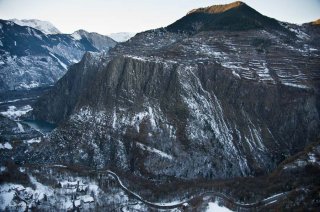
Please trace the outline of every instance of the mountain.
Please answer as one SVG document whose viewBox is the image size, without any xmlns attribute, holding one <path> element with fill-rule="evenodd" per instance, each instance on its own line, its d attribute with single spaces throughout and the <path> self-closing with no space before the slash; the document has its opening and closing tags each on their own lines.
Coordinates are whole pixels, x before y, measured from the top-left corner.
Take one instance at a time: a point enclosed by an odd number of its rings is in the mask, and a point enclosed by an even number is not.
<svg viewBox="0 0 320 212">
<path fill-rule="evenodd" d="M 176 32 L 181 31 L 190 32 L 194 32 L 214 30 L 240 30 L 259 29 L 266 28 L 279 30 L 281 29 L 286 30 L 282 28 L 277 20 L 264 16 L 249 6 L 242 2 L 235 2 L 230 4 L 224 5 L 217 5 L 209 7 L 203 8 L 195 9 L 191 11 L 185 16 L 167 27 L 168 31 Z"/>
<path fill-rule="evenodd" d="M 115 46 L 116 42 L 116 41 L 111 38 L 107 36 L 101 35 L 97 33 L 91 32 L 87 32 L 84 30 L 79 30 L 71 34 L 72 37 L 77 40 L 82 41 L 86 40 L 87 41 L 97 49 L 100 51 L 108 51 L 110 47 L 111 47 Z"/>
<path fill-rule="evenodd" d="M 311 35 L 304 32 L 305 28 L 280 22 L 262 15 L 243 3 L 236 3 L 222 7 L 213 7 L 195 10 L 173 24 L 165 28 L 139 33 L 129 41 L 118 45 L 106 56 L 86 54 L 80 63 L 71 67 L 69 71 L 56 85 L 51 92 L 40 98 L 34 109 L 34 117 L 62 125 L 48 138 L 51 142 L 60 143 L 64 146 L 74 145 L 75 141 L 84 148 L 80 151 L 92 151 L 90 158 L 84 158 L 78 154 L 79 150 L 68 151 L 68 156 L 59 158 L 54 152 L 62 153 L 64 149 L 56 146 L 43 149 L 43 155 L 56 155 L 50 159 L 65 163 L 74 162 L 97 167 L 112 166 L 151 176 L 172 176 L 180 178 L 208 178 L 212 179 L 256 175 L 270 172 L 286 157 L 300 151 L 319 136 L 319 62 L 319 44 L 315 45 L 309 40 Z M 189 34 L 189 25 L 195 20 L 206 23 L 194 34 Z M 250 27 L 241 28 L 229 21 L 242 15 Z M 208 22 L 211 18 L 220 20 Z"/>
<path fill-rule="evenodd" d="M 23 20 L 16 19 L 12 19 L 8 21 L 11 21 L 21 26 L 28 26 L 32 28 L 36 29 L 44 33 L 45 34 L 61 34 L 61 32 L 51 23 L 47 21 L 45 21 L 34 19 L 21 19 Z"/>
<path fill-rule="evenodd" d="M 38 30 L 27 26 L 20 26 L 11 21 L 0 20 L 0 91 L 19 89 L 27 89 L 35 87 L 51 85 L 64 75 L 69 65 L 79 61 L 86 51 L 94 51 L 92 52 L 106 51 L 115 46 L 116 42 L 111 39 L 111 38 L 94 33 L 88 33 L 82 30 L 71 35 L 65 34 L 45 34 Z M 75 38 L 76 33 L 78 36 Z"/>
<path fill-rule="evenodd" d="M 314 21 L 313 20 L 312 25 L 315 25 L 319 26 L 320 24 L 320 19 L 318 19 Z"/>
<path fill-rule="evenodd" d="M 234 210 L 294 210 L 304 206 L 313 211 L 318 207 L 319 183 L 316 179 L 320 172 L 319 140 L 320 136 L 319 96 L 320 86 L 320 54 L 319 33 L 313 28 L 281 22 L 264 16 L 243 3 L 237 2 L 230 5 L 209 7 L 194 10 L 181 19 L 167 27 L 139 33 L 128 41 L 118 44 L 107 53 L 86 53 L 80 62 L 70 66 L 68 71 L 49 92 L 38 99 L 28 117 L 37 120 L 42 120 L 59 125 L 51 133 L 43 137 L 41 141 L 28 150 L 19 146 L 7 151 L 2 160 L 14 160 L 16 164 L 36 164 L 35 173 L 43 172 L 43 176 L 57 175 L 57 179 L 45 178 L 44 182 L 54 185 L 61 181 L 61 172 L 72 172 L 82 176 L 96 176 L 97 186 L 104 192 L 111 191 L 115 193 L 114 185 L 119 185 L 128 196 L 134 196 L 146 207 L 141 210 L 162 209 L 167 210 L 175 208 L 192 211 L 205 211 L 208 198 L 221 199 L 222 204 Z M 90 191 L 98 204 L 104 198 Z M 124 196 L 122 202 L 127 208 L 130 197 Z M 50 163 L 60 167 L 55 172 Z M 179 203 L 164 204 L 169 199 Z M 67 180 L 71 175 L 63 174 Z M 109 203 L 110 208 L 115 203 Z"/>
<path fill-rule="evenodd" d="M 118 33 L 112 33 L 108 35 L 110 37 L 116 41 L 119 42 L 124 42 L 128 40 L 136 34 L 137 33 L 127 32 L 120 32 Z"/>
</svg>

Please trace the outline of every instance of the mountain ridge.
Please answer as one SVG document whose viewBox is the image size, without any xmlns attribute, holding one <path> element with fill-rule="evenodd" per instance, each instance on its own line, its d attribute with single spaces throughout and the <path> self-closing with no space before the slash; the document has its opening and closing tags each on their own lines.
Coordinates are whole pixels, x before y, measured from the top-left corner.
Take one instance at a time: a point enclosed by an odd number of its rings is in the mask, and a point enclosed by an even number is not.
<svg viewBox="0 0 320 212">
<path fill-rule="evenodd" d="M 277 20 L 263 15 L 243 2 L 238 1 L 236 2 L 224 5 L 216 5 L 192 10 L 185 16 L 173 23 L 167 26 L 166 29 L 173 32 L 183 31 L 191 33 L 196 33 L 201 31 L 216 30 L 222 30 L 237 31 L 253 29 L 261 29 L 283 31 L 289 33 L 291 33 L 281 26 Z"/>
<path fill-rule="evenodd" d="M 45 34 L 61 34 L 60 30 L 56 28 L 53 24 L 48 21 L 46 21 L 35 19 L 10 19 L 8 20 L 12 21 L 17 24 L 21 26 L 28 26 L 39 30 Z"/>
<path fill-rule="evenodd" d="M 68 65 L 78 62 L 86 51 L 91 51 L 95 52 L 102 51 L 107 51 L 116 45 L 115 41 L 108 37 L 97 34 L 91 33 L 80 36 L 80 39 L 76 39 L 70 35 L 66 34 L 43 34 L 40 30 L 27 26 L 21 26 L 11 21 L 4 20 L 0 20 L 1 27 L 0 32 L 0 74 L 0 91 L 19 89 L 20 90 L 52 85 L 55 82 L 66 72 Z"/>
<path fill-rule="evenodd" d="M 230 4 L 214 5 L 210 6 L 201 8 L 194 9 L 187 13 L 187 15 L 194 13 L 213 13 L 213 14 L 226 12 L 228 10 L 236 8 L 241 6 L 246 5 L 246 4 L 240 1 L 235 1 L 237 2 L 228 3 Z"/>
</svg>

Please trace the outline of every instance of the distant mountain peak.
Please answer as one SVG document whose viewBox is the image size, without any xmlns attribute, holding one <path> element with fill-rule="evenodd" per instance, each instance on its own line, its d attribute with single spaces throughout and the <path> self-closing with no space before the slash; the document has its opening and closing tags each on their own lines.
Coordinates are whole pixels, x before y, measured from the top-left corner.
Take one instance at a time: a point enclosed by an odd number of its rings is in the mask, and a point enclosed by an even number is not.
<svg viewBox="0 0 320 212">
<path fill-rule="evenodd" d="M 204 13 L 217 14 L 222 13 L 228 10 L 236 8 L 241 6 L 246 5 L 246 4 L 240 1 L 238 1 L 228 4 L 220 5 L 216 5 L 200 8 L 194 9 L 189 12 L 188 13 L 188 14 L 195 13 Z"/>
<path fill-rule="evenodd" d="M 132 37 L 136 35 L 136 33 L 132 32 L 120 32 L 116 33 L 112 33 L 108 35 L 110 37 L 116 41 L 119 42 L 124 42 L 128 40 Z"/>
<path fill-rule="evenodd" d="M 261 29 L 284 30 L 281 26 L 277 20 L 268 17 L 263 15 L 257 11 L 255 9 L 240 1 L 237 1 L 232 3 L 223 5 L 215 5 L 207 7 L 195 9 L 190 11 L 187 15 L 178 20 L 172 24 L 166 27 L 167 30 L 177 32 L 191 32 L 191 33 L 203 31 L 222 30 L 236 31 L 243 30 Z"/>
<path fill-rule="evenodd" d="M 36 19 L 20 19 L 22 20 L 16 19 L 9 20 L 21 26 L 28 26 L 39 30 L 45 34 L 60 34 L 61 32 L 51 23 L 50 22 Z"/>
<path fill-rule="evenodd" d="M 320 19 L 316 20 L 310 23 L 313 25 L 315 25 L 320 26 Z"/>
</svg>

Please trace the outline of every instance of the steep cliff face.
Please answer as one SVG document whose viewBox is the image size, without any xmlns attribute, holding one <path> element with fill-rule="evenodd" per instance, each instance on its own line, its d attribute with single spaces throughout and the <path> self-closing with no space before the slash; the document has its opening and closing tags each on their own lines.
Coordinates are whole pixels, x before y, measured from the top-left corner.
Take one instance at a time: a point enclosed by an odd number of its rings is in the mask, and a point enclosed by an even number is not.
<svg viewBox="0 0 320 212">
<path fill-rule="evenodd" d="M 180 178 L 227 178 L 238 176 L 258 175 L 272 170 L 285 158 L 303 149 L 307 144 L 315 141 L 319 136 L 320 129 L 319 112 L 319 48 L 312 41 L 311 37 L 316 35 L 302 27 L 280 23 L 276 28 L 224 31 L 200 31 L 195 34 L 173 32 L 167 29 L 160 29 L 141 33 L 104 55 L 87 54 L 79 64 L 74 65 L 49 94 L 41 98 L 34 110 L 34 117 L 61 124 L 40 146 L 37 152 L 30 153 L 28 157 L 30 161 L 55 162 L 70 164 L 82 164 L 99 167 L 116 167 L 149 177 L 159 177 L 174 176 Z"/>
</svg>

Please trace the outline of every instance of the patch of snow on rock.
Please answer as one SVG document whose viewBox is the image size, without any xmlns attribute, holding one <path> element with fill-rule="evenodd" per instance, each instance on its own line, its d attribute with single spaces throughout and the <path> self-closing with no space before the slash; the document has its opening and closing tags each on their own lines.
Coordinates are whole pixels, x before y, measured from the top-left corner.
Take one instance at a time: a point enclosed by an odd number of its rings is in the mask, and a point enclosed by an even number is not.
<svg viewBox="0 0 320 212">
<path fill-rule="evenodd" d="M 227 208 L 222 206 L 220 206 L 215 202 L 210 202 L 209 201 L 208 206 L 206 210 L 206 212 L 230 212 L 232 211 Z"/>
<path fill-rule="evenodd" d="M 41 138 L 40 137 L 38 138 L 33 138 L 25 141 L 25 142 L 30 144 L 35 143 L 40 143 L 41 142 Z"/>
<path fill-rule="evenodd" d="M 7 149 L 11 150 L 13 148 L 11 144 L 7 142 L 4 144 L 0 144 L 0 149 Z"/>
<path fill-rule="evenodd" d="M 28 112 L 32 110 L 33 110 L 31 106 L 29 105 L 25 105 L 27 106 L 23 106 L 18 108 L 15 106 L 9 106 L 7 110 L 8 111 L 0 112 L 0 114 L 1 114 L 6 117 L 12 119 L 16 120 L 17 119 L 23 115 L 24 115 Z"/>
</svg>

